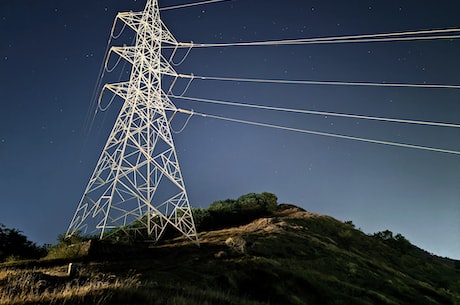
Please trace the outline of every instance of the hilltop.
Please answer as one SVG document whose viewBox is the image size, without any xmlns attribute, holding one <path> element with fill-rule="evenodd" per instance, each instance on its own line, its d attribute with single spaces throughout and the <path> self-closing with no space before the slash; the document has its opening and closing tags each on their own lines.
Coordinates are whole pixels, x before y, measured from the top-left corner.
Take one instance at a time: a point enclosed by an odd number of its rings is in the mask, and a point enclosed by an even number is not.
<svg viewBox="0 0 460 305">
<path fill-rule="evenodd" d="M 460 262 L 434 256 L 411 244 L 400 234 L 395 236 L 389 231 L 368 235 L 355 228 L 351 222 L 343 223 L 329 216 L 311 213 L 295 206 L 283 204 L 277 206 L 270 214 L 236 226 L 228 226 L 199 233 L 200 247 L 180 237 L 168 239 L 157 245 L 146 243 L 115 244 L 108 242 L 93 240 L 69 246 L 77 255 L 72 258 L 34 260 L 0 265 L 0 304 L 146 304 L 309 304 L 460 304 Z M 66 272 L 68 262 L 80 263 L 79 276 L 67 277 Z"/>
</svg>

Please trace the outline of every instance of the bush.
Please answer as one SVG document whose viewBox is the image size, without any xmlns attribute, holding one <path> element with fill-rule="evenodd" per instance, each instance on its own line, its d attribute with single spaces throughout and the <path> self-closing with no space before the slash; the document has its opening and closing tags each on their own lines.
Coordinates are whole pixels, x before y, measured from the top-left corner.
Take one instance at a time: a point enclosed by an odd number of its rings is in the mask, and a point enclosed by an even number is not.
<svg viewBox="0 0 460 305">
<path fill-rule="evenodd" d="M 213 227 L 213 222 L 212 217 L 209 210 L 208 209 L 198 208 L 192 208 L 192 212 L 195 225 L 197 229 L 197 230 L 201 230 L 205 231 L 208 230 Z"/>
<path fill-rule="evenodd" d="M 272 215 L 277 208 L 277 196 L 271 193 L 265 192 L 261 194 L 251 193 L 242 196 L 235 200 L 233 199 L 229 199 L 216 201 L 210 205 L 208 209 L 193 209 L 193 213 L 196 227 L 200 231 L 204 230 L 204 231 L 244 224 L 261 217 Z"/>
<path fill-rule="evenodd" d="M 74 259 L 79 258 L 85 255 L 89 251 L 90 241 L 93 237 L 84 237 L 77 234 L 72 235 L 68 238 L 65 234 L 61 234 L 57 236 L 58 243 L 55 245 L 50 247 L 48 254 L 44 259 Z"/>
</svg>

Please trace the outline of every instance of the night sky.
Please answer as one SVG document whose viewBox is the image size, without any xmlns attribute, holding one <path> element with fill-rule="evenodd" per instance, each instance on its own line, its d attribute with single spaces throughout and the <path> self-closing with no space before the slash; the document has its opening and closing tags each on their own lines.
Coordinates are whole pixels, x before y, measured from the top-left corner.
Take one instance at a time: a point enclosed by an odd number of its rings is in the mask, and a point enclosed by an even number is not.
<svg viewBox="0 0 460 305">
<path fill-rule="evenodd" d="M 123 101 L 116 99 L 106 112 L 99 112 L 91 125 L 95 92 L 113 21 L 118 11 L 141 11 L 146 3 L 142 0 L 111 1 L 107 0 L 41 1 L 0 1 L 0 223 L 19 229 L 36 243 L 55 243 L 57 235 L 66 231 Z M 381 145 L 229 122 L 193 115 L 182 133 L 173 134 L 191 206 L 206 207 L 215 200 L 238 197 L 249 192 L 271 192 L 277 194 L 280 203 L 294 203 L 312 212 L 329 215 L 343 221 L 350 220 L 367 234 L 387 229 L 401 234 L 418 246 L 437 255 L 460 259 L 460 155 Z M 355 35 L 452 28 L 460 28 L 460 1 L 411 1 L 377 1 L 235 0 L 186 8 L 161 11 L 162 19 L 179 42 L 214 43 Z M 460 39 L 443 40 L 209 48 L 193 48 L 182 64 L 174 68 L 178 73 L 205 76 L 270 79 L 460 85 Z M 183 96 L 280 107 L 460 124 L 460 89 L 367 87 L 247 83 L 195 79 Z M 425 126 L 316 115 L 297 114 L 217 105 L 173 99 L 177 107 L 222 116 L 310 130 L 460 151 L 460 128 Z M 112 73 L 105 73 L 103 83 L 128 79 L 130 67 L 121 62 Z M 134 33 L 126 29 L 111 45 L 132 44 Z M 171 123 L 175 130 L 181 129 L 189 116 L 179 113 Z M 173 89 L 174 94 L 181 94 L 187 86 L 187 80 L 179 79 Z M 182 0 L 160 1 L 160 8 L 186 3 Z M 174 61 L 179 62 L 187 51 L 179 49 Z M 166 86 L 172 79 L 164 78 Z"/>
</svg>

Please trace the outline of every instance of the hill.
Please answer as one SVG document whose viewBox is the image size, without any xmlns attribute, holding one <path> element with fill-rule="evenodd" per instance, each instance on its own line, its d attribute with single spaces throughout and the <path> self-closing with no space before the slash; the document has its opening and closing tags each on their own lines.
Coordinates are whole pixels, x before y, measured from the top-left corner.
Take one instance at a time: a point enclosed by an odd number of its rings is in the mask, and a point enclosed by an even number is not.
<svg viewBox="0 0 460 305">
<path fill-rule="evenodd" d="M 386 231 L 369 236 L 358 230 L 350 223 L 343 223 L 329 216 L 314 214 L 291 205 L 279 205 L 275 211 L 266 217 L 259 218 L 242 225 L 201 232 L 199 236 L 200 247 L 181 238 L 173 238 L 156 245 L 147 243 L 115 244 L 93 240 L 69 246 L 67 250 L 76 254 L 72 260 L 66 258 L 35 260 L 0 264 L 0 304 L 229 304 L 358 304 L 440 304 L 460 304 L 460 262 L 433 256 L 411 244 L 402 236 Z M 66 276 L 68 262 L 78 263 L 81 267 L 77 276 Z"/>
</svg>

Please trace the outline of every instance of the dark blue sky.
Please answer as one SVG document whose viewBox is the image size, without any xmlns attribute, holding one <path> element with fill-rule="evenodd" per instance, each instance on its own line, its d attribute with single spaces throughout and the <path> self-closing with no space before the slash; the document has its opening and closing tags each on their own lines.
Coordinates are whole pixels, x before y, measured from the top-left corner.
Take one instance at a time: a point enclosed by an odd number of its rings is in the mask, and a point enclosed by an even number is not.
<svg viewBox="0 0 460 305">
<path fill-rule="evenodd" d="M 35 1 L 1 1 L 0 6 L 0 223 L 18 228 L 37 243 L 54 242 L 58 234 L 65 232 L 122 103 L 116 99 L 107 112 L 98 114 L 91 129 L 85 125 L 112 24 L 117 12 L 143 9 L 145 1 Z M 328 214 L 341 220 L 351 220 L 366 233 L 388 229 L 402 234 L 415 244 L 435 254 L 460 259 L 460 156 L 456 155 L 380 145 L 238 124 L 194 116 L 181 134 L 175 135 L 176 145 L 191 205 L 204 208 L 216 200 L 237 197 L 245 193 L 269 191 L 278 195 L 279 201 L 297 204 L 312 212 Z M 283 1 L 236 0 L 162 12 L 163 20 L 178 41 L 202 43 L 250 41 L 383 33 L 460 27 L 458 15 L 460 4 L 455 1 L 431 1 L 422 5 L 420 1 Z M 283 46 L 243 47 L 193 49 L 182 65 L 174 68 L 180 73 L 208 76 L 243 77 L 332 81 L 447 84 L 460 84 L 460 39 L 453 40 Z M 187 96 L 291 108 L 338 112 L 407 119 L 460 123 L 460 89 L 391 88 L 257 84 L 194 80 L 185 94 Z M 174 100 L 178 107 L 225 116 L 319 131 L 455 150 L 460 150 L 460 128 L 432 127 L 341 118 L 281 113 Z M 126 29 L 113 45 L 130 44 L 133 35 Z M 175 116 L 173 127 L 179 130 L 188 117 L 183 114 Z M 104 78 L 104 82 L 118 80 L 123 64 L 118 69 Z M 179 94 L 188 83 L 180 79 L 173 90 Z M 161 8 L 185 2 L 160 0 Z"/>
</svg>

